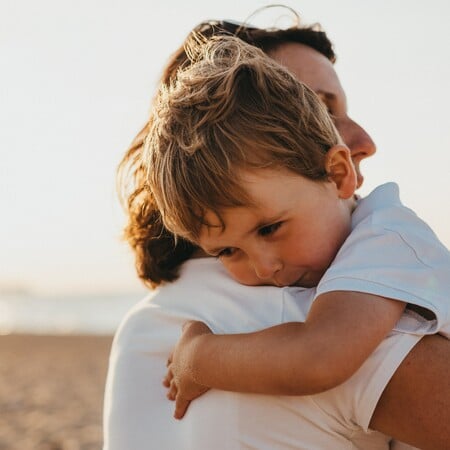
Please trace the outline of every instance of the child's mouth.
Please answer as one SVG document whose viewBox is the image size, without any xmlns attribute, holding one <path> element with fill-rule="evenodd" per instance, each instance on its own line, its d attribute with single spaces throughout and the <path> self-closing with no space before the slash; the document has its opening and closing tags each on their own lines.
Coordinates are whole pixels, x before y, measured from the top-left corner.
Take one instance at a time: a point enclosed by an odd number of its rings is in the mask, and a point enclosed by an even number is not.
<svg viewBox="0 0 450 450">
<path fill-rule="evenodd" d="M 307 271 L 302 274 L 300 278 L 299 278 L 290 286 L 295 286 L 307 288 L 312 288 L 317 286 L 323 274 L 324 273 L 313 272 Z"/>
</svg>

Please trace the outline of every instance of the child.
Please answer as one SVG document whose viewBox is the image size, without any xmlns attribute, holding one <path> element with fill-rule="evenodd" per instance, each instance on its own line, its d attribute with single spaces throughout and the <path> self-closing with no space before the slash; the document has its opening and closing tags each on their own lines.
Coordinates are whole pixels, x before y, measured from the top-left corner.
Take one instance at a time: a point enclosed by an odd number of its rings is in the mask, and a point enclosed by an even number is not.
<svg viewBox="0 0 450 450">
<path fill-rule="evenodd" d="M 392 183 L 379 187 L 365 199 L 355 198 L 356 176 L 349 151 L 343 144 L 326 111 L 315 94 L 262 52 L 233 37 L 220 37 L 203 44 L 199 41 L 191 45 L 192 65 L 180 71 L 172 85 L 163 87 L 158 96 L 146 144 L 149 185 L 167 228 L 199 245 L 206 253 L 220 258 L 232 277 L 241 283 L 316 288 L 316 296 L 305 323 L 291 323 L 244 335 L 212 335 L 207 326 L 198 322 L 188 324 L 170 362 L 165 384 L 169 387 L 169 398 L 176 399 L 176 417 L 182 417 L 190 401 L 210 388 L 271 394 L 306 395 L 330 389 L 349 378 L 391 330 L 422 334 L 439 332 L 449 337 L 450 254 L 433 233 L 415 214 L 400 203 L 397 186 Z"/>
</svg>

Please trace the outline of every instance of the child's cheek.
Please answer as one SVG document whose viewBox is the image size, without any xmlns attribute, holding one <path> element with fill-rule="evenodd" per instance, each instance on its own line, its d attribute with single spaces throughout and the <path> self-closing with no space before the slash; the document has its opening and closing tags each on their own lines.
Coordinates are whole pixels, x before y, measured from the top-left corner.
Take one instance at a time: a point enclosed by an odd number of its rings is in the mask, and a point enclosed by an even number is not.
<svg viewBox="0 0 450 450">
<path fill-rule="evenodd" d="M 225 258 L 221 260 L 223 264 L 230 275 L 234 280 L 241 284 L 251 286 L 257 286 L 262 284 L 261 280 L 257 276 L 255 271 L 249 262 L 247 261 L 234 262 L 228 261 Z"/>
</svg>

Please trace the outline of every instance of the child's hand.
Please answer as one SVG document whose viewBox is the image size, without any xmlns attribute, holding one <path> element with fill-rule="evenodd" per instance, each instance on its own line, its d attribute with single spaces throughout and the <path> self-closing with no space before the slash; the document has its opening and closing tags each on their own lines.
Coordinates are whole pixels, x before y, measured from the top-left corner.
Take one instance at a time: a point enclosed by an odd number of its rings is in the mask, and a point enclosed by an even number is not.
<svg viewBox="0 0 450 450">
<path fill-rule="evenodd" d="M 182 334 L 167 362 L 168 371 L 163 381 L 163 385 L 168 388 L 167 398 L 171 400 L 175 400 L 175 408 L 174 417 L 179 420 L 184 416 L 191 401 L 205 393 L 210 388 L 198 384 L 194 381 L 192 371 L 192 362 L 195 351 L 195 338 L 205 334 L 213 334 L 207 325 L 202 322 L 196 321 L 188 321 L 183 326 Z"/>
</svg>

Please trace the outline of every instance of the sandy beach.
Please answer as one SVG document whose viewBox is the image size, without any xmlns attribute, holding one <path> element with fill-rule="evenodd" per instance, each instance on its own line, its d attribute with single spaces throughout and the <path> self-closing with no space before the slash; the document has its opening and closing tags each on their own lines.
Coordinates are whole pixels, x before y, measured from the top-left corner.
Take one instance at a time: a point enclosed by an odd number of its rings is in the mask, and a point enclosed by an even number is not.
<svg viewBox="0 0 450 450">
<path fill-rule="evenodd" d="M 0 337 L 0 450 L 99 450 L 102 446 L 102 411 L 103 395 L 109 351 L 113 337 L 81 336 L 53 336 L 8 335 Z"/>
</svg>

